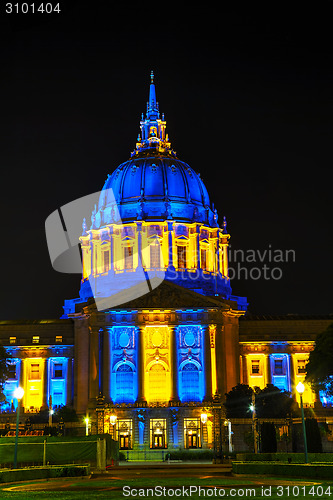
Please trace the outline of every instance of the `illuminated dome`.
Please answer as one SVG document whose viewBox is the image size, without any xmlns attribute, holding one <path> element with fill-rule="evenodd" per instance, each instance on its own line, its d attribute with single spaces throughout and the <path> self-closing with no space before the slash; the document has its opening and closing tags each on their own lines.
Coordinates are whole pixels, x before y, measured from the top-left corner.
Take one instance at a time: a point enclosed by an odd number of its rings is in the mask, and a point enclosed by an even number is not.
<svg viewBox="0 0 333 500">
<path fill-rule="evenodd" d="M 187 164 L 173 157 L 152 156 L 134 158 L 120 165 L 106 181 L 99 202 L 99 213 L 103 210 L 104 220 L 100 220 L 100 224 L 111 222 L 112 210 L 116 202 L 122 222 L 127 222 L 135 220 L 165 220 L 171 218 L 180 222 L 200 222 L 210 225 L 214 225 L 214 215 L 211 209 L 208 193 L 199 175 Z"/>
<path fill-rule="evenodd" d="M 172 149 L 166 130 L 166 122 L 156 100 L 155 86 L 152 74 L 146 116 L 142 115 L 140 123 L 140 134 L 130 158 L 108 175 L 91 216 L 91 226 L 88 230 L 85 218 L 82 226 L 81 247 L 84 265 L 80 293 L 81 300 L 85 300 L 92 296 L 108 300 L 123 289 L 125 294 L 119 298 L 124 303 L 130 301 L 130 290 L 144 283 L 146 288 L 147 276 L 151 280 L 156 278 L 160 283 L 165 280 L 204 295 L 218 295 L 228 299 L 231 295 L 227 253 L 229 235 L 227 231 L 225 217 L 219 228 L 217 213 L 210 201 L 206 187 L 198 174 L 186 163 L 180 160 Z"/>
<path fill-rule="evenodd" d="M 213 227 L 217 227 L 217 217 L 216 210 L 211 206 L 207 190 L 200 177 L 188 164 L 178 159 L 170 144 L 166 130 L 166 123 L 164 119 L 164 115 L 160 116 L 152 74 L 146 117 L 142 115 L 142 119 L 140 123 L 141 133 L 138 138 L 136 148 L 132 154 L 131 159 L 120 165 L 106 180 L 95 213 L 93 228 L 97 229 L 104 225 L 115 222 L 120 218 L 124 223 L 139 220 L 153 221 L 166 220 L 173 220 L 179 222 L 194 222 L 203 223 Z"/>
</svg>

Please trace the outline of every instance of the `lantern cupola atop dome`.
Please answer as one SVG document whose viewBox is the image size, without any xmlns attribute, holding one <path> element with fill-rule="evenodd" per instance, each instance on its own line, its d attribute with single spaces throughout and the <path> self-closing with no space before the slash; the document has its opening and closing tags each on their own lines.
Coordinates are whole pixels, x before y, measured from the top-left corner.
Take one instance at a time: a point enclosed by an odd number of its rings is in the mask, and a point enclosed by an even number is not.
<svg viewBox="0 0 333 500">
<path fill-rule="evenodd" d="M 166 122 L 164 118 L 164 114 L 162 114 L 162 118 L 160 118 L 159 105 L 156 99 L 156 91 L 154 81 L 154 75 L 152 70 L 151 74 L 151 78 L 149 94 L 149 100 L 147 103 L 146 117 L 143 113 L 140 123 L 141 135 L 139 134 L 136 145 L 136 149 L 131 154 L 132 157 L 151 155 L 153 153 L 176 157 L 175 152 L 171 149 L 171 145 L 168 138 L 168 134 L 166 134 Z"/>
</svg>

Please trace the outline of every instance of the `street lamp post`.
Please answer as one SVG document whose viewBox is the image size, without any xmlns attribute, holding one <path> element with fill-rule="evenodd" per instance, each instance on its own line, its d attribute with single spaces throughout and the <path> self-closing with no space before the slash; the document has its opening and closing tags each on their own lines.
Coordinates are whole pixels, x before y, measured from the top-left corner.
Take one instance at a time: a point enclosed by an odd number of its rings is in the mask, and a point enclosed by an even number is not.
<svg viewBox="0 0 333 500">
<path fill-rule="evenodd" d="M 300 403 L 301 409 L 302 423 L 303 433 L 304 445 L 305 463 L 308 463 L 308 459 L 307 442 L 306 432 L 304 414 L 303 404 L 303 400 L 302 396 L 305 388 L 303 383 L 299 382 L 297 386 L 296 385 L 296 389 L 300 396 Z"/>
<path fill-rule="evenodd" d="M 250 406 L 250 410 L 252 411 L 252 424 L 253 428 L 254 444 L 254 453 L 257 454 L 258 452 L 258 440 L 257 436 L 256 419 L 256 415 L 255 398 L 255 394 L 253 391 L 252 396 L 252 402 Z"/>
<path fill-rule="evenodd" d="M 86 436 L 90 435 L 89 434 L 89 421 L 90 421 L 89 417 L 87 417 L 84 419 L 86 426 Z"/>
<path fill-rule="evenodd" d="M 112 439 L 115 439 L 115 428 L 117 420 L 117 416 L 115 414 L 111 414 L 110 419 L 110 423 L 112 427 Z"/>
<path fill-rule="evenodd" d="M 49 400 L 49 424 L 48 424 L 50 429 L 49 431 L 51 434 L 52 422 L 52 417 L 54 413 L 54 411 L 52 405 L 52 395 L 50 395 Z"/>
<path fill-rule="evenodd" d="M 24 392 L 23 388 L 19 387 L 17 387 L 14 392 L 14 398 L 16 398 L 18 403 L 17 405 L 16 414 L 16 429 L 15 438 L 14 459 L 14 464 L 13 466 L 15 470 L 17 467 L 17 456 L 18 442 L 19 422 L 19 416 L 20 412 L 21 400 L 24 396 Z"/>
</svg>

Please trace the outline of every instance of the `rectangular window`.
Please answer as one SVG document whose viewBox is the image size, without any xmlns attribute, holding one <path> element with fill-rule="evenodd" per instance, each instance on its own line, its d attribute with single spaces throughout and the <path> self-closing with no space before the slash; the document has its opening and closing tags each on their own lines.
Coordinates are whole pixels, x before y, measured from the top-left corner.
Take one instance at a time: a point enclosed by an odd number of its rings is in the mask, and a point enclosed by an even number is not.
<svg viewBox="0 0 333 500">
<path fill-rule="evenodd" d="M 30 380 L 39 380 L 40 378 L 40 369 L 39 364 L 31 364 L 30 369 Z"/>
<path fill-rule="evenodd" d="M 15 344 L 16 342 L 16 337 L 11 337 L 9 338 L 10 344 Z"/>
<path fill-rule="evenodd" d="M 207 270 L 207 250 L 202 248 L 200 251 L 201 269 L 206 270 Z"/>
<path fill-rule="evenodd" d="M 167 448 L 166 422 L 166 419 L 150 419 L 150 448 L 156 449 Z"/>
<path fill-rule="evenodd" d="M 56 336 L 55 340 L 57 344 L 58 343 L 62 343 L 63 338 L 61 337 L 63 336 Z"/>
<path fill-rule="evenodd" d="M 63 365 L 59 363 L 60 364 L 56 363 L 55 365 L 54 363 L 54 378 L 63 378 Z"/>
<path fill-rule="evenodd" d="M 124 255 L 125 265 L 125 269 L 133 269 L 133 247 L 131 246 L 128 246 L 124 247 Z"/>
<path fill-rule="evenodd" d="M 160 268 L 160 248 L 159 244 L 151 244 L 150 247 L 150 267 L 153 268 Z"/>
<path fill-rule="evenodd" d="M 297 373 L 300 374 L 305 374 L 306 372 L 306 360 L 304 359 L 301 359 L 297 360 Z"/>
<path fill-rule="evenodd" d="M 258 360 L 252 360 L 252 374 L 255 375 L 260 373 L 260 361 Z"/>
<path fill-rule="evenodd" d="M 283 361 L 282 359 L 278 359 L 274 361 L 274 375 L 283 375 Z"/>
<path fill-rule="evenodd" d="M 182 269 L 186 269 L 186 246 L 179 245 L 178 247 L 177 245 L 177 256 L 178 268 Z"/>
<path fill-rule="evenodd" d="M 36 344 L 39 343 L 40 339 L 40 337 L 38 336 L 33 336 L 32 341 L 32 343 Z"/>
<path fill-rule="evenodd" d="M 8 379 L 15 379 L 17 378 L 16 373 L 16 363 L 12 363 L 8 365 Z"/>
<path fill-rule="evenodd" d="M 103 260 L 103 272 L 108 272 L 110 268 L 110 254 L 109 250 L 107 250 L 102 252 Z"/>
</svg>

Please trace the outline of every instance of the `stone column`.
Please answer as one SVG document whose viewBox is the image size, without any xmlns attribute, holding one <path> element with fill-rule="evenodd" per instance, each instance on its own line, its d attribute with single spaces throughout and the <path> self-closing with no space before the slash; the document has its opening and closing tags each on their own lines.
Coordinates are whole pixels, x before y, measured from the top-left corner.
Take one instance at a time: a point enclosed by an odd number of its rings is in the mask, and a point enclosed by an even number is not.
<svg viewBox="0 0 333 500">
<path fill-rule="evenodd" d="M 49 375 L 49 359 L 44 359 L 41 361 L 42 365 L 41 367 L 43 370 L 43 396 L 41 409 L 46 409 L 49 405 L 49 403 L 47 395 L 48 391 Z"/>
<path fill-rule="evenodd" d="M 138 401 L 140 402 L 145 400 L 144 393 L 144 368 L 145 370 L 144 363 L 144 333 L 143 328 L 141 325 L 137 334 L 137 365 L 138 397 Z"/>
<path fill-rule="evenodd" d="M 113 226 L 109 226 L 110 242 L 110 270 L 109 272 L 113 273 L 114 271 L 114 245 L 113 230 Z"/>
<path fill-rule="evenodd" d="M 178 386 L 178 366 L 177 345 L 176 332 L 174 326 L 169 326 L 171 339 L 170 339 L 171 357 L 170 355 L 171 361 L 171 375 L 172 379 L 171 390 L 171 401 L 179 401 Z"/>
<path fill-rule="evenodd" d="M 197 234 L 196 238 L 197 256 L 197 269 L 200 269 L 200 225 L 196 225 L 196 234 Z"/>
<path fill-rule="evenodd" d="M 290 381 L 292 397 L 296 400 L 296 391 L 297 393 L 295 386 L 295 375 L 294 358 L 294 354 L 292 351 L 290 354 Z"/>
<path fill-rule="evenodd" d="M 142 260 L 142 224 L 141 222 L 137 222 L 138 246 L 138 264 L 139 268 L 140 266 L 144 267 L 145 263 Z"/>
<path fill-rule="evenodd" d="M 242 354 L 242 369 L 243 379 L 242 383 L 248 385 L 248 381 L 247 362 L 247 356 L 246 354 Z"/>
<path fill-rule="evenodd" d="M 224 313 L 223 317 L 224 319 L 223 350 L 227 368 L 226 373 L 226 385 L 225 392 L 229 392 L 232 388 L 238 384 L 240 379 L 239 374 L 239 332 L 238 317 L 231 313 Z"/>
<path fill-rule="evenodd" d="M 204 350 L 204 369 L 205 391 L 204 400 L 212 400 L 212 378 L 215 374 L 212 373 L 212 368 L 211 355 L 212 357 L 211 344 L 213 340 L 215 347 L 215 336 L 212 332 L 212 327 L 216 325 L 209 325 L 209 328 L 206 324 L 203 328 L 204 328 L 203 340 Z M 211 333 L 212 335 L 213 338 L 211 338 Z"/>
<path fill-rule="evenodd" d="M 222 269 L 220 269 L 220 231 L 218 228 L 217 233 L 216 242 L 216 246 L 215 253 L 216 251 L 215 261 L 216 267 L 215 271 L 218 275 L 219 271 L 222 275 Z"/>
<path fill-rule="evenodd" d="M 110 374 L 111 376 L 110 369 L 111 362 L 110 341 L 110 333 L 109 328 L 104 328 L 102 333 L 103 339 L 103 350 L 102 355 L 103 363 L 102 386 L 102 392 L 107 401 L 110 399 Z"/>
<path fill-rule="evenodd" d="M 75 319 L 74 332 L 75 337 L 74 348 L 74 407 L 77 412 L 84 413 L 86 410 L 88 402 L 89 362 L 89 336 L 88 317 L 82 317 L 79 319 Z"/>
<path fill-rule="evenodd" d="M 216 365 L 217 387 L 217 392 L 222 395 L 226 392 L 226 370 L 227 372 L 226 356 L 223 335 L 223 325 L 217 325 L 216 330 L 215 340 L 216 358 Z"/>
<path fill-rule="evenodd" d="M 67 361 L 67 366 L 66 387 L 66 405 L 72 406 L 73 402 L 73 396 L 72 392 L 73 382 L 73 360 L 72 356 L 70 356 Z"/>
<path fill-rule="evenodd" d="M 173 229 L 173 222 L 169 221 L 167 222 L 168 226 L 168 249 L 169 253 L 168 266 L 169 268 L 173 268 L 174 270 L 173 253 L 173 241 L 172 237 Z"/>
<path fill-rule="evenodd" d="M 272 382 L 271 364 L 271 359 L 270 354 L 269 352 L 266 356 L 266 372 L 267 376 L 266 385 L 272 383 L 271 380 Z"/>
<path fill-rule="evenodd" d="M 99 328 L 95 326 L 90 327 L 90 333 L 89 337 L 90 343 L 90 358 L 89 381 L 89 399 L 95 399 L 99 394 L 99 370 L 100 366 L 99 365 Z"/>
<path fill-rule="evenodd" d="M 20 366 L 19 379 L 18 386 L 23 388 L 26 393 L 27 390 L 27 386 L 26 388 L 25 382 L 27 379 L 26 375 L 25 377 L 26 366 L 25 359 L 20 358 Z M 25 394 L 21 402 L 21 411 L 24 412 Z"/>
</svg>

